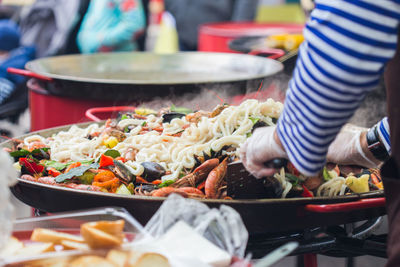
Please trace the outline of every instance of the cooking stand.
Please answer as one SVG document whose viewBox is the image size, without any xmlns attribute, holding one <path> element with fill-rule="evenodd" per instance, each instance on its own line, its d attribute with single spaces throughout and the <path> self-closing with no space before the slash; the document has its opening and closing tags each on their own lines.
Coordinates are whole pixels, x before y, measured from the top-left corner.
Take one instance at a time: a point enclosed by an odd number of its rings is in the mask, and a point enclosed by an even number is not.
<svg viewBox="0 0 400 267">
<path fill-rule="evenodd" d="M 369 255 L 377 257 L 386 258 L 386 239 L 387 235 L 374 235 L 373 233 L 380 225 L 382 221 L 382 217 L 377 217 L 363 222 L 357 225 L 353 223 L 340 226 L 317 227 L 298 231 L 264 235 L 260 234 L 250 236 L 247 248 L 247 252 L 251 252 L 254 258 L 259 258 L 267 254 L 276 248 L 288 242 L 293 241 L 299 242 L 299 246 L 291 255 L 293 256 L 300 255 L 301 259 L 296 266 L 313 267 L 318 267 L 317 254 L 335 257 L 348 257 L 348 266 L 351 266 L 352 257 L 365 255 Z M 361 200 L 354 202 L 324 205 L 306 205 L 304 210 L 309 212 L 324 213 L 349 212 L 358 209 L 383 207 L 385 204 L 385 198 L 374 198 Z"/>
</svg>

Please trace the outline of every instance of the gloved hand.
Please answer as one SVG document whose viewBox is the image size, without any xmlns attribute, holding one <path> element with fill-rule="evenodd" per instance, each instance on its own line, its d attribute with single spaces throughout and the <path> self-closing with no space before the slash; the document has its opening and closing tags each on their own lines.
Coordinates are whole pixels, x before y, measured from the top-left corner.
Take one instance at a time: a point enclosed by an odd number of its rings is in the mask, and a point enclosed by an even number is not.
<svg viewBox="0 0 400 267">
<path fill-rule="evenodd" d="M 376 168 L 381 162 L 373 157 L 372 153 L 370 153 L 368 149 L 364 149 L 368 147 L 367 146 L 365 135 L 368 129 L 355 126 L 356 125 L 346 124 L 341 130 L 329 147 L 327 155 L 327 161 L 344 165 L 356 165 L 369 168 Z"/>
<path fill-rule="evenodd" d="M 278 142 L 279 141 L 278 137 L 275 133 L 276 126 L 271 126 L 269 127 L 264 127 L 256 129 L 250 138 L 241 146 L 240 151 L 240 157 L 244 165 L 249 172 L 255 177 L 260 178 L 273 175 L 276 171 L 276 169 L 264 167 L 263 163 L 277 158 L 288 158 L 287 154 Z"/>
</svg>

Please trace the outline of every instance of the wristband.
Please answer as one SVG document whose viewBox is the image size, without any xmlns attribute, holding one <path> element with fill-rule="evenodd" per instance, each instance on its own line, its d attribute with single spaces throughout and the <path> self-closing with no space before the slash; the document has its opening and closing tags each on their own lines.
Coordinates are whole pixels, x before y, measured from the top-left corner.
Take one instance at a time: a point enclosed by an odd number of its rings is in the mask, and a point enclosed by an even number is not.
<svg viewBox="0 0 400 267">
<path fill-rule="evenodd" d="M 375 158 L 381 161 L 386 161 L 389 157 L 389 155 L 384 145 L 379 138 L 378 132 L 377 131 L 377 127 L 375 124 L 375 126 L 371 128 L 367 131 L 366 138 L 368 146 L 369 151 L 372 153 Z"/>
</svg>

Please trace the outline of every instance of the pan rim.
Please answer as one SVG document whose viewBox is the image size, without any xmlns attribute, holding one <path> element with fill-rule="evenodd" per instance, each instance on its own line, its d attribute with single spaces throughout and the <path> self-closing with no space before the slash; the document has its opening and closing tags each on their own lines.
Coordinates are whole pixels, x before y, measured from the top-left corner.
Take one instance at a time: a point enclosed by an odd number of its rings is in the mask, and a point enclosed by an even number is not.
<svg viewBox="0 0 400 267">
<path fill-rule="evenodd" d="M 354 201 L 366 197 L 384 197 L 384 190 L 377 190 L 365 193 L 331 197 L 284 198 L 286 199 L 279 198 L 265 199 L 234 199 L 230 200 L 216 199 L 196 199 L 205 203 L 216 204 L 233 204 L 246 203 L 250 204 L 279 203 L 290 203 L 294 201 L 297 203 L 302 202 L 305 204 L 312 204 L 315 202 L 321 204 L 325 203 L 326 204 Z M 130 199 L 138 199 L 151 201 L 152 200 L 165 200 L 167 197 L 156 197 L 148 196 L 128 195 L 126 196 L 113 193 L 98 192 L 85 190 L 81 190 L 54 185 L 51 185 L 30 181 L 17 177 L 18 182 L 16 186 L 20 183 L 28 184 L 32 186 L 48 188 L 52 190 L 62 190 L 82 194 L 98 195 L 102 197 L 108 197 Z M 84 127 L 94 123 L 100 125 L 104 124 L 105 120 L 100 122 L 85 122 L 54 127 L 33 132 L 23 135 L 14 138 L 0 143 L 0 148 L 7 148 L 13 139 L 23 139 L 29 136 L 39 134 L 47 138 L 57 132 L 68 130 L 71 126 Z"/>
<path fill-rule="evenodd" d="M 284 67 L 282 63 L 272 59 L 254 56 L 254 55 L 213 52 L 180 52 L 172 54 L 159 55 L 151 52 L 113 52 L 111 53 L 77 54 L 57 56 L 37 59 L 28 62 L 25 66 L 26 69 L 38 74 L 54 79 L 75 82 L 83 82 L 97 84 L 115 84 L 148 85 L 170 85 L 174 84 L 181 85 L 204 84 L 224 83 L 228 83 L 262 79 L 276 74 L 282 71 Z M 222 75 L 219 77 L 212 80 L 201 80 L 203 79 L 189 81 L 185 80 L 166 81 L 156 80 L 155 81 L 149 80 L 136 80 L 114 79 L 91 78 L 57 74 L 52 73 L 38 69 L 38 64 L 51 60 L 70 58 L 76 57 L 87 58 L 98 56 L 110 57 L 114 54 L 124 54 L 128 55 L 133 54 L 150 55 L 154 55 L 162 57 L 168 57 L 176 55 L 195 55 L 201 57 L 201 56 L 230 57 L 235 57 L 242 60 L 249 59 L 255 60 L 265 64 L 269 64 L 274 68 L 269 71 L 264 71 L 260 74 L 248 74 L 248 77 L 239 77 L 234 79 L 230 77 L 226 78 Z"/>
</svg>

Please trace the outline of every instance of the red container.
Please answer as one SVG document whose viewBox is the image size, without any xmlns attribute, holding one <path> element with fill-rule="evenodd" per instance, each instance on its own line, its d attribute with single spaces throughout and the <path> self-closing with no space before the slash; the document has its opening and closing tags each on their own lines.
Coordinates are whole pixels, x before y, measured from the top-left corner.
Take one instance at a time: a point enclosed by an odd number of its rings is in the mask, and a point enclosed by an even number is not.
<svg viewBox="0 0 400 267">
<path fill-rule="evenodd" d="M 282 23 L 271 23 L 265 24 L 250 22 L 227 22 L 225 23 L 214 23 L 202 25 L 199 30 L 198 49 L 199 51 L 220 52 L 224 52 L 239 53 L 236 51 L 230 50 L 228 46 L 229 41 L 240 37 L 249 36 L 259 36 L 286 33 L 298 33 L 302 32 L 304 25 L 300 24 Z"/>
<path fill-rule="evenodd" d="M 117 101 L 113 100 L 107 101 L 85 99 L 62 97 L 50 94 L 38 84 L 37 80 L 30 79 L 27 84 L 29 91 L 29 105 L 31 120 L 31 131 L 35 131 L 52 127 L 75 123 L 89 121 L 85 116 L 86 109 L 87 110 L 94 107 L 98 107 L 120 105 L 130 105 L 134 103 L 130 102 Z"/>
</svg>

